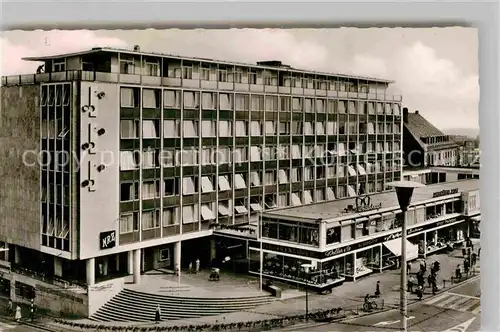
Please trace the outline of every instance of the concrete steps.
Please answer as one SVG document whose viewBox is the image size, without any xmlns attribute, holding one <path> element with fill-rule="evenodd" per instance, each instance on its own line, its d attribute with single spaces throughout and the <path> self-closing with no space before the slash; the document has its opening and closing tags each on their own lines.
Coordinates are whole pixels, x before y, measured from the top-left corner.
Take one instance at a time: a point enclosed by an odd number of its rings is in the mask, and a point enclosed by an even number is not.
<svg viewBox="0 0 500 332">
<path fill-rule="evenodd" d="M 267 304 L 273 301 L 273 297 L 264 295 L 260 296 L 229 298 L 197 298 L 170 296 L 140 292 L 128 289 L 124 289 L 90 317 L 90 320 L 102 322 L 125 322 L 129 321 L 138 322 L 150 322 L 154 320 L 157 306 L 160 305 L 162 317 L 161 315 L 162 320 L 185 319 L 216 315 L 238 311 L 249 310 L 261 305 Z"/>
</svg>

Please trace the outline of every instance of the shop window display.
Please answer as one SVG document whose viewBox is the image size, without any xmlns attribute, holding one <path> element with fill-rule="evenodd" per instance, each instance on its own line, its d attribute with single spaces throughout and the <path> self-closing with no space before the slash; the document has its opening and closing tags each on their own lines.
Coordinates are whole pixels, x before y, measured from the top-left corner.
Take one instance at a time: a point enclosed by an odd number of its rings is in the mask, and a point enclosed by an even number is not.
<svg viewBox="0 0 500 332">
<path fill-rule="evenodd" d="M 312 227 L 308 224 L 287 222 L 288 223 L 281 223 L 269 220 L 263 220 L 263 237 L 302 244 L 315 246 L 319 246 L 319 232 L 318 227 Z"/>
<path fill-rule="evenodd" d="M 339 243 L 341 240 L 341 227 L 335 227 L 327 229 L 326 240 L 326 244 L 328 244 Z M 349 228 L 349 232 L 350 234 L 350 230 Z"/>
</svg>

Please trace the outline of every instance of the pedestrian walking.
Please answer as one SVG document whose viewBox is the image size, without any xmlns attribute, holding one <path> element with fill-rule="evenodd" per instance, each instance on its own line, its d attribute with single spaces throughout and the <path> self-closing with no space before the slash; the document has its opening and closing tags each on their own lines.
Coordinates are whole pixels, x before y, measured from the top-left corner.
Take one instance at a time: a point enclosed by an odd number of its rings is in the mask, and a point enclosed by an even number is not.
<svg viewBox="0 0 500 332">
<path fill-rule="evenodd" d="M 195 264 L 196 272 L 197 274 L 200 270 L 200 262 L 199 258 L 197 258 Z"/>
<path fill-rule="evenodd" d="M 433 275 L 432 273 L 430 274 L 429 275 L 427 279 L 429 287 L 433 286 L 432 285 Z"/>
<path fill-rule="evenodd" d="M 22 317 L 21 309 L 19 305 L 17 305 L 15 314 L 15 318 L 16 322 L 18 322 L 19 323 Z"/>
<path fill-rule="evenodd" d="M 13 308 L 13 304 L 12 299 L 9 298 L 8 309 L 8 315 L 10 316 L 12 315 L 14 310 Z"/>
<path fill-rule="evenodd" d="M 178 263 L 177 265 L 176 263 L 174 272 L 175 276 L 179 276 L 180 274 L 180 268 Z"/>
<path fill-rule="evenodd" d="M 160 324 L 159 323 L 161 320 L 161 309 L 159 304 L 158 304 L 155 315 L 155 320 L 156 324 Z"/>
<path fill-rule="evenodd" d="M 411 276 L 408 278 L 407 289 L 408 287 L 408 292 L 412 293 L 413 292 L 413 288 L 415 284 L 415 280 L 416 281 L 413 276 Z"/>
<path fill-rule="evenodd" d="M 481 248 L 479 248 L 478 251 L 478 257 L 480 261 L 480 254 Z"/>
<path fill-rule="evenodd" d="M 472 253 L 471 258 L 471 265 L 474 267 L 476 265 L 477 261 L 477 255 L 476 253 Z"/>
<path fill-rule="evenodd" d="M 467 278 L 467 276 L 469 271 L 470 265 L 469 261 L 470 260 L 466 259 L 464 261 L 464 272 Z"/>
<path fill-rule="evenodd" d="M 457 280 L 458 278 L 457 282 L 460 281 L 461 277 L 461 270 L 460 265 L 457 265 L 455 272 L 455 276 Z"/>
<path fill-rule="evenodd" d="M 379 298 L 377 297 L 380 297 L 381 293 L 380 286 L 380 281 L 377 281 L 376 285 L 375 296 L 375 297 Z"/>
<path fill-rule="evenodd" d="M 190 274 L 194 272 L 193 269 L 193 264 L 194 263 L 190 262 L 188 268 L 188 273 L 190 273 Z"/>
<path fill-rule="evenodd" d="M 464 259 L 466 257 L 466 253 L 467 253 L 465 246 L 462 250 L 462 255 Z"/>
<path fill-rule="evenodd" d="M 407 270 L 407 274 L 410 274 L 412 269 L 412 263 L 408 261 L 407 264 L 406 268 Z"/>
</svg>

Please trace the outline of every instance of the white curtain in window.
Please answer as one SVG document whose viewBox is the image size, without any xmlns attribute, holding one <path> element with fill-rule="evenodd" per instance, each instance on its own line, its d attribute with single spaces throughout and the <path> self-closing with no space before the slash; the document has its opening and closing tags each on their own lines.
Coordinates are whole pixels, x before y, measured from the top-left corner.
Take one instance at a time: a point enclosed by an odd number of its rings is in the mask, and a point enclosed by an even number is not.
<svg viewBox="0 0 500 332">
<path fill-rule="evenodd" d="M 147 151 L 143 151 L 142 158 L 143 169 L 144 168 L 153 168 L 156 166 L 155 163 L 155 158 L 156 154 L 155 150 L 145 150 Z"/>
<path fill-rule="evenodd" d="M 226 176 L 219 176 L 218 178 L 218 182 L 219 190 L 224 191 L 231 190 L 231 188 L 228 177 Z"/>
<path fill-rule="evenodd" d="M 248 101 L 249 95 L 246 95 L 236 94 L 235 99 L 235 110 L 247 110 L 248 108 Z"/>
<path fill-rule="evenodd" d="M 266 121 L 265 124 L 265 134 L 268 135 L 275 135 L 276 133 L 275 122 L 273 121 Z"/>
<path fill-rule="evenodd" d="M 354 167 L 350 165 L 349 164 L 347 169 L 348 171 L 348 175 L 351 176 L 356 176 L 356 172 L 354 168 L 352 168 Z"/>
<path fill-rule="evenodd" d="M 214 122 L 210 120 L 203 120 L 202 123 L 202 137 L 211 137 L 215 136 L 215 133 L 214 128 L 215 122 Z"/>
<path fill-rule="evenodd" d="M 121 120 L 120 122 L 121 138 L 136 138 L 136 131 L 135 124 L 134 120 Z M 42 137 L 47 137 L 46 136 L 47 131 L 46 127 L 47 123 L 44 119 L 44 123 L 42 123 L 42 130 L 45 129 L 45 136 L 42 132 Z"/>
<path fill-rule="evenodd" d="M 342 143 L 338 143 L 338 156 L 346 156 L 345 143 L 344 143 L 340 142 Z"/>
<path fill-rule="evenodd" d="M 292 111 L 301 111 L 301 99 L 299 98 L 294 98 L 296 97 L 292 98 Z"/>
<path fill-rule="evenodd" d="M 202 108 L 205 109 L 215 109 L 215 96 L 213 93 L 209 92 L 203 92 L 202 95 Z"/>
<path fill-rule="evenodd" d="M 349 197 L 353 197 L 357 196 L 356 193 L 355 189 L 350 185 L 348 185 L 348 195 Z"/>
<path fill-rule="evenodd" d="M 255 161 L 261 161 L 261 154 L 260 147 L 258 146 L 251 146 L 250 149 L 250 161 L 254 162 Z"/>
<path fill-rule="evenodd" d="M 134 92 L 133 88 L 121 88 L 121 106 L 124 107 L 133 107 L 135 106 L 134 99 Z"/>
<path fill-rule="evenodd" d="M 179 137 L 179 132 L 176 120 L 164 120 L 164 124 L 163 129 L 164 133 L 163 137 L 166 138 Z"/>
<path fill-rule="evenodd" d="M 278 197 L 278 206 L 281 207 L 287 207 L 288 205 L 288 195 L 286 194 L 280 194 Z"/>
<path fill-rule="evenodd" d="M 228 206 L 227 206 L 223 203 L 219 203 L 218 206 L 218 213 L 223 216 L 229 216 L 230 214 Z"/>
<path fill-rule="evenodd" d="M 251 172 L 250 176 L 251 182 L 251 186 L 260 186 L 261 184 L 260 177 L 258 172 Z"/>
<path fill-rule="evenodd" d="M 142 228 L 143 230 L 150 229 L 155 227 L 155 223 L 154 216 L 155 216 L 154 211 L 146 211 L 142 212 Z"/>
<path fill-rule="evenodd" d="M 313 126 L 311 122 L 305 122 L 304 125 L 304 135 L 314 135 Z"/>
<path fill-rule="evenodd" d="M 335 196 L 333 188 L 329 187 L 326 190 L 326 196 L 327 200 L 335 200 Z"/>
<path fill-rule="evenodd" d="M 361 164 L 357 164 L 357 170 L 359 175 L 365 175 L 367 174 L 364 168 Z"/>
<path fill-rule="evenodd" d="M 241 203 L 235 203 L 235 210 L 237 214 L 243 214 L 248 213 L 248 211 L 246 207 L 243 202 L 239 202 Z"/>
<path fill-rule="evenodd" d="M 202 189 L 201 187 L 203 193 L 209 192 L 213 192 L 214 190 L 214 188 L 210 177 L 206 176 L 202 177 L 201 185 Z"/>
<path fill-rule="evenodd" d="M 245 121 L 236 121 L 235 124 L 235 136 L 239 137 L 243 137 L 247 136 L 246 123 Z"/>
<path fill-rule="evenodd" d="M 265 99 L 265 110 L 268 111 L 278 111 L 278 97 L 276 96 L 266 96 Z"/>
<path fill-rule="evenodd" d="M 288 183 L 288 178 L 287 173 L 284 169 L 280 169 L 278 175 L 278 179 L 280 184 Z"/>
<path fill-rule="evenodd" d="M 183 216 L 183 224 L 193 223 L 198 221 L 198 205 L 191 205 L 187 206 L 183 206 L 182 210 Z"/>
<path fill-rule="evenodd" d="M 246 184 L 245 180 L 241 174 L 235 174 L 234 179 L 234 183 L 235 189 L 242 189 L 246 188 Z"/>
<path fill-rule="evenodd" d="M 354 101 L 348 101 L 348 111 L 350 114 L 354 114 L 356 113 L 356 109 Z"/>
<path fill-rule="evenodd" d="M 237 163 L 246 162 L 247 160 L 247 152 L 246 148 L 235 148 L 233 156 L 234 162 Z"/>
<path fill-rule="evenodd" d="M 292 168 L 290 171 L 290 178 L 291 182 L 298 182 L 300 181 L 299 174 L 299 170 L 296 168 Z"/>
<path fill-rule="evenodd" d="M 182 179 L 182 186 L 183 190 L 182 190 L 184 195 L 188 194 L 192 194 L 196 193 L 195 186 L 193 179 L 194 178 L 188 177 L 186 177 Z"/>
<path fill-rule="evenodd" d="M 221 110 L 231 110 L 230 97 L 228 94 L 222 93 L 220 94 L 219 95 L 219 100 L 220 102 L 219 106 Z"/>
<path fill-rule="evenodd" d="M 262 135 L 260 122 L 258 121 L 251 121 L 251 136 L 260 136 Z"/>
<path fill-rule="evenodd" d="M 323 135 L 325 134 L 324 123 L 322 122 L 316 122 L 316 134 L 319 135 Z"/>
<path fill-rule="evenodd" d="M 231 129 L 231 123 L 228 121 L 219 121 L 219 136 L 222 137 L 228 137 L 232 136 Z"/>
<path fill-rule="evenodd" d="M 374 123 L 370 122 L 368 123 L 367 124 L 367 130 L 368 134 L 375 134 Z"/>
<path fill-rule="evenodd" d="M 383 152 L 383 144 L 381 142 L 377 142 L 376 148 L 376 152 L 380 153 Z"/>
<path fill-rule="evenodd" d="M 256 111 L 262 111 L 263 109 L 263 96 L 253 95 L 251 97 L 251 110 Z"/>
<path fill-rule="evenodd" d="M 312 105 L 313 107 L 312 99 L 306 98 L 304 100 L 304 106 L 305 112 L 314 112 L 313 108 Z"/>
<path fill-rule="evenodd" d="M 183 107 L 186 108 L 196 108 L 199 106 L 198 99 L 198 92 L 188 91 L 184 91 L 184 102 Z"/>
<path fill-rule="evenodd" d="M 381 172 L 381 167 L 380 162 L 375 162 L 375 172 L 377 173 Z"/>
<path fill-rule="evenodd" d="M 163 210 L 163 226 L 165 226 L 174 225 L 179 223 L 179 208 L 168 208 Z"/>
<path fill-rule="evenodd" d="M 176 90 L 165 90 L 164 93 L 164 107 L 171 108 L 180 108 L 180 91 Z"/>
<path fill-rule="evenodd" d="M 337 133 L 336 128 L 336 124 L 337 123 L 333 122 L 328 121 L 326 127 L 326 134 L 329 135 L 335 135 Z"/>
<path fill-rule="evenodd" d="M 133 153 L 132 151 L 120 151 L 120 169 L 125 170 L 131 170 L 137 168 Z"/>
<path fill-rule="evenodd" d="M 146 108 L 156 108 L 157 106 L 156 95 L 155 90 L 149 89 L 143 89 L 143 107 Z"/>
<path fill-rule="evenodd" d="M 301 147 L 300 145 L 292 145 L 292 158 L 295 159 L 300 159 L 302 158 Z"/>
<path fill-rule="evenodd" d="M 316 112 L 323 113 L 324 113 L 325 109 L 324 111 L 324 100 L 322 99 L 317 99 L 316 102 Z"/>
<path fill-rule="evenodd" d="M 338 113 L 345 114 L 346 112 L 346 101 L 343 100 L 339 100 L 337 106 L 338 104 L 338 109 L 337 107 Z"/>
<path fill-rule="evenodd" d="M 304 169 L 303 167 L 304 179 L 306 181 L 308 181 L 313 179 L 313 173 L 311 167 L 305 167 Z"/>
<path fill-rule="evenodd" d="M 400 116 L 400 108 L 398 104 L 394 104 L 393 107 L 393 114 L 396 116 Z"/>
<path fill-rule="evenodd" d="M 291 205 L 294 206 L 298 206 L 302 205 L 301 199 L 300 198 L 298 194 L 296 193 L 292 193 L 291 198 Z"/>
<path fill-rule="evenodd" d="M 315 200 L 316 202 L 320 202 L 325 200 L 324 195 L 324 189 L 316 189 L 315 196 Z"/>
<path fill-rule="evenodd" d="M 133 232 L 133 214 L 122 214 L 120 217 L 120 234 L 123 234 Z"/>
<path fill-rule="evenodd" d="M 201 216 L 203 220 L 211 220 L 215 219 L 215 215 L 213 211 L 211 206 L 208 204 L 202 204 L 201 207 Z"/>
<path fill-rule="evenodd" d="M 142 130 L 143 134 L 143 138 L 158 138 L 154 122 L 153 120 L 143 120 L 143 126 Z"/>
<path fill-rule="evenodd" d="M 313 197 L 312 199 L 311 191 L 309 190 L 305 190 L 303 194 L 304 194 L 304 204 L 309 204 L 313 202 Z"/>
<path fill-rule="evenodd" d="M 268 171 L 264 173 L 264 184 L 267 185 L 271 185 L 275 184 L 275 173 L 271 171 Z"/>
<path fill-rule="evenodd" d="M 217 151 L 216 157 L 217 155 L 218 160 L 215 161 L 219 164 L 229 163 L 231 161 L 230 158 L 230 152 L 229 148 L 224 147 L 220 147 Z"/>
<path fill-rule="evenodd" d="M 198 163 L 198 150 L 194 148 L 190 148 L 192 149 L 187 149 L 183 151 L 182 156 L 183 157 L 182 164 L 185 165 L 197 165 Z"/>
<path fill-rule="evenodd" d="M 336 173 L 338 177 L 344 177 L 345 175 L 345 169 L 343 165 L 336 165 L 337 169 Z"/>
<path fill-rule="evenodd" d="M 390 114 L 388 115 L 392 114 L 391 104 L 389 103 L 385 103 L 385 114 Z"/>
<path fill-rule="evenodd" d="M 196 121 L 188 120 L 184 120 L 183 123 L 183 137 L 196 137 L 198 136 L 198 132 L 197 128 L 198 122 Z"/>
</svg>

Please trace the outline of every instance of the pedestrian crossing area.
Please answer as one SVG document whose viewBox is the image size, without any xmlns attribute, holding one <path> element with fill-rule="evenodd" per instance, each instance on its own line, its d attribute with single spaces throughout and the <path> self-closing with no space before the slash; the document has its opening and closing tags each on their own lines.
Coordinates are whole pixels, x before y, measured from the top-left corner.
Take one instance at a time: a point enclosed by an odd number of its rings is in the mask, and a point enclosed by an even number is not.
<svg viewBox="0 0 500 332">
<path fill-rule="evenodd" d="M 16 328 L 16 326 L 2 322 L 0 322 L 0 332 L 6 331 Z"/>
<path fill-rule="evenodd" d="M 481 312 L 480 301 L 479 297 L 465 295 L 461 294 L 457 294 L 452 292 L 446 292 L 425 302 L 425 304 L 445 309 L 449 309 L 464 312 L 469 312 L 474 314 L 478 314 Z"/>
</svg>

